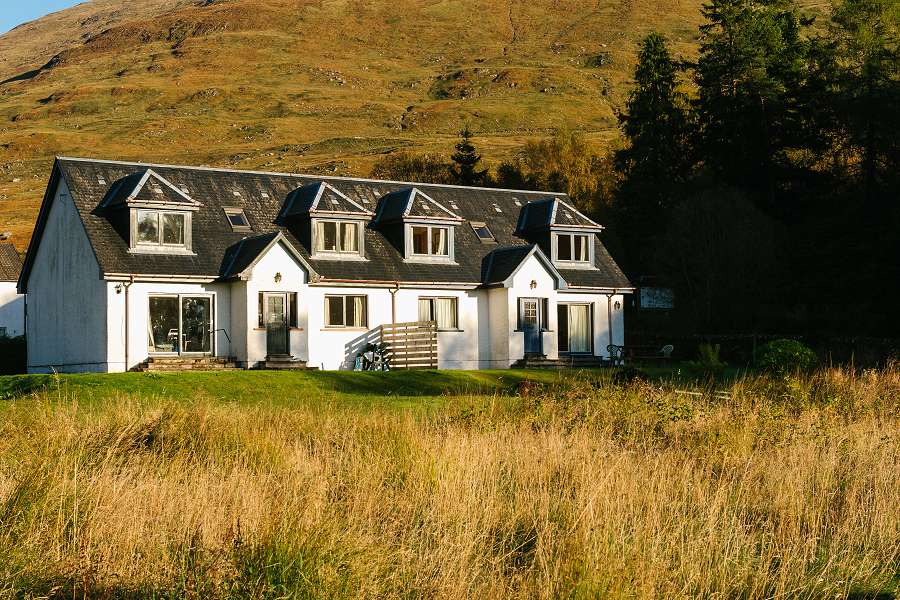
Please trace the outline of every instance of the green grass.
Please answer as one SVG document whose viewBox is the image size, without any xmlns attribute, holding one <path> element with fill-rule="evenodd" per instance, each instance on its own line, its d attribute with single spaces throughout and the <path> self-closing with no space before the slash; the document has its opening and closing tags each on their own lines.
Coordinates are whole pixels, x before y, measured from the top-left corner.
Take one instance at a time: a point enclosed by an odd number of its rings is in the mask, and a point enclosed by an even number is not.
<svg viewBox="0 0 900 600">
<path fill-rule="evenodd" d="M 560 381 L 566 374 L 562 372 L 534 370 L 462 371 L 398 371 L 386 373 L 335 371 L 314 371 L 294 372 L 260 371 L 31 375 L 0 376 L 0 399 L 9 400 L 47 390 L 49 397 L 77 397 L 79 401 L 87 403 L 124 396 L 132 396 L 176 399 L 203 397 L 208 399 L 242 403 L 274 401 L 281 403 L 313 402 L 323 400 L 343 400 L 358 406 L 383 405 L 406 408 L 442 405 L 448 397 L 468 395 L 486 395 L 514 393 L 518 384 L 525 379 L 547 384 Z M 578 376 L 585 378 L 597 376 L 585 373 Z"/>
</svg>

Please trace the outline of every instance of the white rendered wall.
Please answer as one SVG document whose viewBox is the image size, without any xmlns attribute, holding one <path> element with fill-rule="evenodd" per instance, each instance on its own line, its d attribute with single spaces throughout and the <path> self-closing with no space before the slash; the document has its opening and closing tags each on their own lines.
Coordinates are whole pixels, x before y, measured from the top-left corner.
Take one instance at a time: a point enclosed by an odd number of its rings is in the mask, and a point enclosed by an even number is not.
<svg viewBox="0 0 900 600">
<path fill-rule="evenodd" d="M 64 183 L 60 181 L 50 206 L 44 231 L 34 259 L 27 285 L 27 332 L 28 371 L 32 373 L 61 372 L 104 372 L 110 369 L 107 353 L 107 321 L 106 282 L 102 281 L 98 265 L 83 225 Z"/>
<path fill-rule="evenodd" d="M 309 331 L 307 310 L 308 304 L 306 283 L 308 276 L 304 268 L 297 259 L 279 242 L 269 250 L 252 269 L 249 280 L 235 284 L 235 289 L 240 290 L 242 306 L 235 310 L 235 317 L 244 319 L 241 324 L 235 322 L 235 329 L 242 327 L 246 346 L 241 346 L 236 355 L 242 364 L 252 367 L 265 360 L 267 353 L 266 330 L 258 327 L 258 305 L 260 292 L 298 292 L 298 305 L 297 310 L 298 326 L 289 331 L 289 353 L 299 360 L 308 360 L 309 355 L 308 342 L 309 338 L 307 332 Z M 279 281 L 275 281 L 277 273 L 281 275 Z M 235 303 L 239 302 L 236 292 Z"/>
<path fill-rule="evenodd" d="M 149 298 L 154 295 L 181 295 L 212 296 L 215 329 L 225 329 L 230 336 L 234 328 L 231 321 L 231 283 L 177 283 L 139 282 L 131 284 L 128 289 L 128 364 L 126 370 L 125 357 L 125 303 L 127 282 L 104 282 L 106 286 L 108 312 L 107 316 L 109 371 L 120 372 L 133 368 L 148 358 L 149 354 L 148 342 Z M 234 349 L 223 331 L 217 331 L 214 337 L 214 354 L 218 356 L 231 356 Z"/>
<path fill-rule="evenodd" d="M 0 284 L 0 327 L 5 327 L 7 336 L 12 337 L 18 337 L 25 333 L 24 321 L 25 315 L 25 296 L 17 293 L 17 282 L 10 282 L 2 281 Z"/>
</svg>

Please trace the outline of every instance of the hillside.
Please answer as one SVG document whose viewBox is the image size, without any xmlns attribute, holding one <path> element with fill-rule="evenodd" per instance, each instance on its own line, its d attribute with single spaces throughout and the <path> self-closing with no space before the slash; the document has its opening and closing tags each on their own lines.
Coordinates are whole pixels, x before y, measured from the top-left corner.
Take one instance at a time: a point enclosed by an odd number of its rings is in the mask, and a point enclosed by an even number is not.
<svg viewBox="0 0 900 600">
<path fill-rule="evenodd" d="M 695 53 L 701 0 L 545 0 L 496 2 L 487 0 L 141 0 L 95 0 L 16 28 L 0 38 L 0 231 L 12 231 L 17 247 L 26 247 L 53 155 L 69 155 L 294 171 L 365 175 L 377 156 L 401 148 L 446 152 L 463 123 L 471 123 L 487 160 L 498 161 L 527 140 L 564 124 L 583 131 L 600 144 L 615 135 L 615 114 L 626 96 L 637 41 L 653 28 L 667 34 L 677 54 L 688 57 Z"/>
</svg>

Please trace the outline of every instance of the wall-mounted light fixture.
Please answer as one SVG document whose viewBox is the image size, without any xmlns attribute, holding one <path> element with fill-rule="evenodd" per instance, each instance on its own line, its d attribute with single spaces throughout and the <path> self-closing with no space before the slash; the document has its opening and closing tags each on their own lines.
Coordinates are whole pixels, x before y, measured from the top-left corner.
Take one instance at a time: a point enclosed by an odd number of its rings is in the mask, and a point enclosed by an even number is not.
<svg viewBox="0 0 900 600">
<path fill-rule="evenodd" d="M 117 294 L 121 294 L 123 290 L 123 284 L 119 283 L 114 288 Z"/>
<path fill-rule="evenodd" d="M 530 288 L 532 289 L 536 289 L 537 285 L 537 281 L 536 280 L 532 280 L 530 283 Z"/>
<path fill-rule="evenodd" d="M 621 308 L 621 303 L 618 301 L 617 300 L 614 304 L 615 311 L 616 310 L 620 310 Z"/>
<path fill-rule="evenodd" d="M 275 284 L 276 283 L 280 283 L 282 279 L 282 274 L 279 272 L 277 272 L 274 277 Z"/>
</svg>

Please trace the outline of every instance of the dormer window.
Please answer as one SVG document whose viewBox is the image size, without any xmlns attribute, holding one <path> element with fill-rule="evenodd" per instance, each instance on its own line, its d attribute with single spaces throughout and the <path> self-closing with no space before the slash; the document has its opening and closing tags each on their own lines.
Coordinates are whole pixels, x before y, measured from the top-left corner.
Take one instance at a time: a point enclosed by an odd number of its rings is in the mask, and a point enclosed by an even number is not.
<svg viewBox="0 0 900 600">
<path fill-rule="evenodd" d="M 560 262 L 567 262 L 567 261 L 584 263 L 589 262 L 588 242 L 589 238 L 587 234 L 565 234 L 561 233 L 556 235 L 556 260 Z"/>
<path fill-rule="evenodd" d="M 411 234 L 411 255 L 418 256 L 450 257 L 450 246 L 451 232 L 450 227 L 417 225 L 410 226 Z"/>
<path fill-rule="evenodd" d="M 122 178 L 111 187 L 101 206 L 112 218 L 119 219 L 116 215 L 119 210 L 127 210 L 129 251 L 136 253 L 192 254 L 192 214 L 200 209 L 200 204 L 152 169 L 145 169 Z"/>
<path fill-rule="evenodd" d="M 577 232 L 552 232 L 552 261 L 560 267 L 573 268 L 590 268 L 593 264 L 593 253 L 592 234 Z"/>
<path fill-rule="evenodd" d="M 317 253 L 337 253 L 360 254 L 360 234 L 361 230 L 360 223 L 356 222 L 325 220 L 316 220 L 315 247 Z"/>
<path fill-rule="evenodd" d="M 153 248 L 173 247 L 182 249 L 186 247 L 186 227 L 189 220 L 189 213 L 152 210 L 136 210 L 136 246 L 140 248 L 148 247 Z"/>
</svg>

